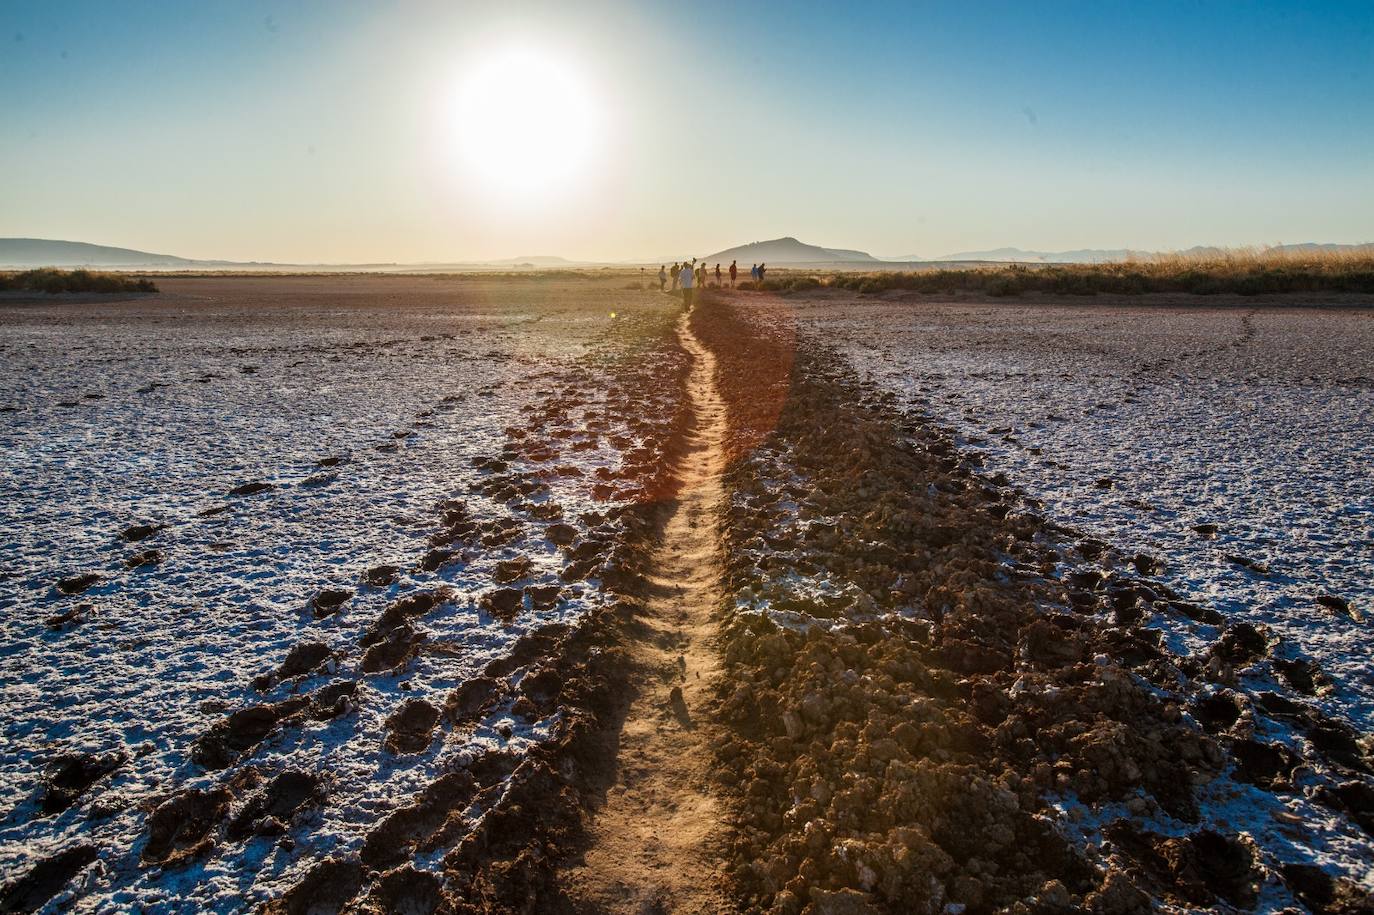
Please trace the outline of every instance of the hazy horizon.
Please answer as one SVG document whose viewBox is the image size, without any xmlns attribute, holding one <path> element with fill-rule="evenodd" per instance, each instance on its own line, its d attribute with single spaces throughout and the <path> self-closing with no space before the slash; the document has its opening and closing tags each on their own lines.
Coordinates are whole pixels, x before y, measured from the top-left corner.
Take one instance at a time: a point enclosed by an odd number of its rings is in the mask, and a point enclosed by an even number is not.
<svg viewBox="0 0 1374 915">
<path fill-rule="evenodd" d="M 823 6 L 699 4 L 688 16 L 665 4 L 602 3 L 576 12 L 554 4 L 411 4 L 385 11 L 354 3 L 147 4 L 130 11 L 92 3 L 18 3 L 1 12 L 0 100 L 8 114 L 0 167 L 10 180 L 0 235 L 81 241 L 202 259 L 309 263 L 456 262 L 550 255 L 585 261 L 645 260 L 784 236 L 891 257 L 1015 247 L 1046 252 L 1090 248 L 1157 250 L 1308 242 L 1361 243 L 1374 238 L 1374 11 L 1363 4 L 1024 8 L 989 4 L 972 11 L 866 3 L 837 18 Z"/>
</svg>

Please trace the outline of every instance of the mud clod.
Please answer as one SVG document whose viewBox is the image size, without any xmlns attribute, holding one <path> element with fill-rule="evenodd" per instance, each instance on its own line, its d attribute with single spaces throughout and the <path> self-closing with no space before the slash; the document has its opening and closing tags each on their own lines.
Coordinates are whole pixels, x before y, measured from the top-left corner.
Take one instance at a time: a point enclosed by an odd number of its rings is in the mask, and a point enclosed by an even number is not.
<svg viewBox="0 0 1374 915">
<path fill-rule="evenodd" d="M 232 798 L 228 788 L 221 786 L 211 789 L 187 789 L 160 804 L 150 814 L 147 821 L 148 840 L 140 857 L 144 863 L 172 867 L 183 865 L 208 851 L 215 843 L 214 833 L 227 813 Z"/>
<path fill-rule="evenodd" d="M 66 887 L 76 875 L 97 859 L 98 851 L 94 845 L 80 844 L 39 860 L 22 876 L 5 883 L 0 889 L 0 912 L 11 913 L 23 913 L 36 912 Z"/>
<path fill-rule="evenodd" d="M 440 709 L 421 699 L 409 699 L 386 721 L 387 736 L 385 740 L 385 747 L 389 752 L 397 754 L 419 752 L 427 747 L 431 740 L 434 728 L 440 716 Z"/>
</svg>

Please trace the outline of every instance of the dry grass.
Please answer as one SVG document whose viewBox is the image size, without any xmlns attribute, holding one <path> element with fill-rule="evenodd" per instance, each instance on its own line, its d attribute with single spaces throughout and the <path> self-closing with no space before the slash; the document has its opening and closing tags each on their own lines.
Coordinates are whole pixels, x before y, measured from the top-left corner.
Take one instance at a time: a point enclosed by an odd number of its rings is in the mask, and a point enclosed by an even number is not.
<svg viewBox="0 0 1374 915">
<path fill-rule="evenodd" d="M 0 289 L 42 292 L 49 294 L 68 293 L 104 293 L 157 292 L 158 288 L 151 280 L 117 274 L 93 272 L 83 269 L 68 271 L 46 268 L 13 273 L 0 273 Z"/>
<path fill-rule="evenodd" d="M 872 294 L 894 289 L 931 293 L 974 292 L 996 296 L 1011 296 L 1035 292 L 1066 295 L 1177 293 L 1204 295 L 1227 293 L 1246 295 L 1293 293 L 1374 293 L 1374 246 L 1356 250 L 1306 252 L 1272 249 L 1233 249 L 1200 254 L 1167 254 L 1102 264 L 1012 264 L 963 268 L 940 268 L 903 272 L 785 274 L 764 282 L 763 289 L 787 293 L 828 285 Z"/>
</svg>

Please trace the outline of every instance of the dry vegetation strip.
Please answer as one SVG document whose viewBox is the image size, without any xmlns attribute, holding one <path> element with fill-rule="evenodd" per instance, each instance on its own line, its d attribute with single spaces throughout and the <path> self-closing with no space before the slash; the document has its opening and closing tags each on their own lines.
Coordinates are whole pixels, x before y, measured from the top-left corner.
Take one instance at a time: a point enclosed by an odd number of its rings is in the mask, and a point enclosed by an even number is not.
<svg viewBox="0 0 1374 915">
<path fill-rule="evenodd" d="M 1297 293 L 1374 293 L 1374 251 L 1281 254 L 1266 252 L 1234 252 L 1212 257 L 1162 256 L 1145 260 L 1095 264 L 1000 265 L 969 268 L 941 268 L 908 272 L 818 273 L 783 274 L 762 284 L 764 290 L 787 293 L 827 286 L 872 294 L 895 290 L 929 293 L 971 292 L 995 296 L 1014 296 L 1026 293 L 1069 295 L 1176 293 L 1202 295 L 1227 294 L 1251 295 Z M 757 288 L 747 282 L 742 288 Z"/>
<path fill-rule="evenodd" d="M 150 279 L 109 273 L 94 272 L 83 269 L 68 271 L 43 268 L 14 273 L 0 273 L 0 289 L 56 294 L 63 293 L 96 293 L 105 294 L 139 292 L 154 293 L 159 289 Z"/>
</svg>

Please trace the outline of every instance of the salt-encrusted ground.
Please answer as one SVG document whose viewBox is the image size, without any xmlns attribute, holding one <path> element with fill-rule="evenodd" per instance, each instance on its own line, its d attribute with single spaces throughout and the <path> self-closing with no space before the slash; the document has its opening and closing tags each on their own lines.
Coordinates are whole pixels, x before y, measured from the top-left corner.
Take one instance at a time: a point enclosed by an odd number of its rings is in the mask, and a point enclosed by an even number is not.
<svg viewBox="0 0 1374 915">
<path fill-rule="evenodd" d="M 1285 656 L 1314 658 L 1332 680 L 1317 702 L 1367 732 L 1374 728 L 1374 661 L 1368 648 L 1374 613 L 1374 434 L 1374 310 L 1300 307 L 1097 307 L 1093 305 L 935 304 L 845 304 L 797 311 L 801 324 L 842 349 L 875 382 L 959 433 L 960 444 L 982 453 L 988 474 L 1002 472 L 1059 522 L 1106 541 L 1130 557 L 1140 552 L 1163 562 L 1162 580 L 1233 619 L 1265 624 L 1286 640 Z M 1179 651 L 1198 650 L 1216 631 L 1192 624 L 1169 628 L 1170 641 Z M 1350 614 L 1315 601 L 1322 594 L 1350 602 Z M 1216 525 L 1216 534 L 1199 534 L 1197 525 Z"/>
<path fill-rule="evenodd" d="M 605 514 L 635 498 L 634 475 L 648 472 L 664 442 L 645 433 L 672 420 L 672 406 L 641 390 L 634 409 L 607 403 L 616 366 L 636 345 L 672 337 L 667 300 L 587 282 L 307 279 L 165 280 L 163 295 L 124 303 L 11 305 L 1 312 L 0 521 L 6 543 L 0 575 L 0 798 L 0 868 L 9 878 L 66 849 L 95 848 L 55 869 L 78 877 L 49 903 L 93 910 L 241 911 L 279 893 L 325 856 L 354 853 L 379 821 L 460 761 L 496 750 L 498 780 L 559 717 L 513 714 L 496 686 L 456 713 L 478 718 L 456 734 L 427 719 L 453 689 L 509 655 L 520 638 L 555 623 L 574 623 L 605 599 L 596 581 L 600 547 L 570 576 L 546 531 L 560 523 L 579 545 L 616 526 Z M 236 812 L 258 791 L 276 822 L 201 826 L 202 809 L 169 809 L 173 850 L 149 849 L 149 808 L 171 797 L 198 801 L 227 783 Z M 384 607 L 446 587 L 432 609 L 409 606 L 400 627 L 379 622 Z M 248 721 L 214 732 L 242 710 L 281 709 L 281 723 Z M 172 867 L 175 853 L 207 835 L 219 846 Z M 342 683 L 306 713 L 279 704 Z M 516 684 L 537 650 L 506 672 Z M 413 700 L 413 720 L 391 717 Z"/>
<path fill-rule="evenodd" d="M 586 848 L 585 823 L 617 780 L 616 737 L 629 696 L 630 640 L 645 637 L 639 604 L 691 421 L 677 303 L 628 278 L 538 277 L 168 279 L 157 298 L 5 304 L 0 310 L 0 526 L 0 866 L 5 910 L 479 912 L 570 906 L 559 878 Z M 1366 615 L 1370 610 L 1371 312 L 1351 310 L 874 301 L 827 293 L 706 298 L 688 325 L 714 358 L 726 413 L 722 674 L 718 704 L 691 710 L 719 725 L 722 861 L 740 909 L 783 913 L 920 911 L 1145 912 L 1151 907 L 1364 912 L 1374 880 L 1374 755 Z"/>
</svg>

